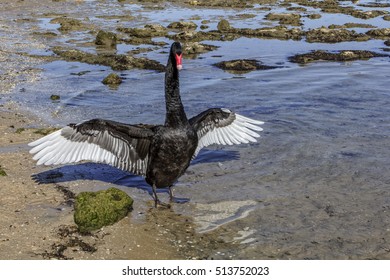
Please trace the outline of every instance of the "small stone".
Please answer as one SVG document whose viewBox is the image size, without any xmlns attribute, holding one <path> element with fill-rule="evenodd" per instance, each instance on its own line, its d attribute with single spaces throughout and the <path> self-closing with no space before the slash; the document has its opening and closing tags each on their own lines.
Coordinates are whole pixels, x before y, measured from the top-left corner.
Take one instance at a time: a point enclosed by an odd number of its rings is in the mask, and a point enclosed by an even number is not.
<svg viewBox="0 0 390 280">
<path fill-rule="evenodd" d="M 58 95 L 54 95 L 54 94 L 50 96 L 50 98 L 52 101 L 56 101 L 60 100 L 60 96 Z"/>
</svg>

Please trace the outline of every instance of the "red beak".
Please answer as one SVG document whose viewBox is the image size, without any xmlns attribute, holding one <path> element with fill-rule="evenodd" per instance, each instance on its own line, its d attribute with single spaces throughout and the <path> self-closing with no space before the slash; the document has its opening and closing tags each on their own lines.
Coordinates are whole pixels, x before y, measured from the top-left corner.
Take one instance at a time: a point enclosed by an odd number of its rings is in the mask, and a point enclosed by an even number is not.
<svg viewBox="0 0 390 280">
<path fill-rule="evenodd" d="M 178 70 L 181 70 L 182 68 L 182 54 L 175 54 L 176 64 Z"/>
</svg>

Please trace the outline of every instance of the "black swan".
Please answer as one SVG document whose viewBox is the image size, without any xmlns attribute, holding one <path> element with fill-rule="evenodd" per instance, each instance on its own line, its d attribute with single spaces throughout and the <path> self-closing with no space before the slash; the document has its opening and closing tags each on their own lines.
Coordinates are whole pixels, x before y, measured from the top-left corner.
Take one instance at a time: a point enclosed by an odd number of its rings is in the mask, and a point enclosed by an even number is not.
<svg viewBox="0 0 390 280">
<path fill-rule="evenodd" d="M 77 124 L 70 124 L 61 129 L 28 144 L 32 147 L 29 153 L 36 153 L 33 160 L 38 160 L 37 164 L 51 165 L 71 163 L 86 160 L 109 164 L 126 171 L 145 177 L 146 182 L 152 186 L 155 205 L 162 204 L 157 197 L 156 188 L 169 188 L 170 202 L 173 198 L 171 186 L 187 169 L 191 161 L 203 147 L 213 144 L 228 145 L 255 142 L 259 134 L 254 131 L 261 131 L 263 122 L 255 120 L 236 114 L 228 109 L 216 108 L 209 109 L 190 119 L 186 116 L 180 96 L 179 87 L 179 71 L 182 67 L 182 51 L 180 43 L 174 42 L 171 47 L 165 74 L 165 85 L 166 117 L 164 125 L 131 125 L 103 119 L 94 119 Z"/>
</svg>

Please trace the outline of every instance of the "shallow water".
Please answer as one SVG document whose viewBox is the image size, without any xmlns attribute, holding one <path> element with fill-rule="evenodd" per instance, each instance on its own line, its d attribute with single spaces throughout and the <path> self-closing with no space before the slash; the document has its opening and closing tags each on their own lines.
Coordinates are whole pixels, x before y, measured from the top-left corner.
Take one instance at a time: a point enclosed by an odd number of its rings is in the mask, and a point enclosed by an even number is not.
<svg viewBox="0 0 390 280">
<path fill-rule="evenodd" d="M 315 63 L 301 66 L 288 62 L 287 56 L 319 49 L 328 50 L 359 49 L 380 52 L 384 46 L 382 40 L 372 40 L 365 42 L 346 42 L 335 44 L 241 38 L 233 41 L 223 42 L 211 41 L 207 43 L 219 46 L 217 50 L 201 55 L 196 59 L 185 59 L 181 79 L 182 99 L 188 115 L 192 116 L 210 107 L 225 107 L 252 118 L 265 121 L 262 137 L 257 144 L 226 147 L 212 147 L 202 152 L 176 186 L 176 195 L 191 199 L 188 203 L 174 205 L 174 211 L 194 217 L 199 232 L 212 232 L 234 245 L 234 251 L 226 249 L 214 253 L 216 258 L 362 258 L 384 256 L 390 231 L 390 219 L 387 212 L 390 207 L 388 192 L 390 185 L 390 122 L 389 57 L 375 58 L 367 61 Z M 55 61 L 41 65 L 42 73 L 39 81 L 19 86 L 1 101 L 11 100 L 42 118 L 48 124 L 61 126 L 70 123 L 97 117 L 132 123 L 161 123 L 165 112 L 163 89 L 163 73 L 145 70 L 134 70 L 118 72 L 125 79 L 118 89 L 110 89 L 101 83 L 102 79 L 113 71 L 107 67 L 74 62 Z M 193 9 L 170 6 L 165 10 L 147 10 L 138 5 L 123 5 L 121 9 L 115 4 L 98 1 L 99 10 L 96 15 L 120 14 L 129 11 L 137 18 L 137 25 L 142 26 L 149 22 L 165 24 L 178 19 L 185 19 L 199 14 L 213 21 L 209 26 L 215 26 L 221 16 L 233 17 L 238 11 L 231 9 L 206 9 L 204 13 Z M 101 180 L 103 189 L 106 182 L 118 184 L 135 198 L 148 200 L 150 189 L 140 177 L 130 176 L 110 168 L 92 166 L 98 170 L 87 179 Z M 282 66 L 276 69 L 239 74 L 225 72 L 212 66 L 215 62 L 241 58 L 256 59 L 268 65 Z M 305 20 L 305 28 L 312 28 L 333 23 L 360 22 L 389 27 L 390 23 L 378 18 L 366 21 L 332 13 L 334 20 L 326 13 L 321 20 Z M 268 11 L 255 11 L 260 15 L 245 22 L 232 20 L 235 27 L 254 27 Z M 82 33 L 61 36 L 48 44 L 64 43 L 71 39 L 88 38 Z M 150 58 L 166 63 L 166 53 L 159 50 L 146 54 Z M 90 19 L 110 27 L 125 23 L 95 18 L 91 14 Z M 91 12 L 93 1 L 87 1 L 79 6 L 78 13 Z M 45 30 L 56 30 L 46 19 L 38 22 L 38 28 Z M 60 172 L 81 171 L 91 165 L 81 165 L 77 168 L 62 167 Z M 60 101 L 53 102 L 48 98 L 53 94 L 61 95 Z M 384 241 L 370 241 L 381 236 Z M 101 174 L 109 174 L 108 178 L 101 178 Z M 284 10 L 275 6 L 275 11 Z M 243 13 L 252 11 L 238 10 Z"/>
</svg>

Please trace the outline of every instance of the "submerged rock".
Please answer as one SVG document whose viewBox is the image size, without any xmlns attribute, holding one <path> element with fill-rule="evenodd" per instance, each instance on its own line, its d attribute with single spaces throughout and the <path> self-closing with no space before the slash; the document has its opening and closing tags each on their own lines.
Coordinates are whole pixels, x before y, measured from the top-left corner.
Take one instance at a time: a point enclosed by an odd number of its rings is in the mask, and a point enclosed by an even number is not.
<svg viewBox="0 0 390 280">
<path fill-rule="evenodd" d="M 237 59 L 239 60 L 223 61 L 215 64 L 213 65 L 224 70 L 231 71 L 235 73 L 245 73 L 256 70 L 265 70 L 277 68 L 278 67 L 264 65 L 259 62 L 255 60 L 247 59 Z"/>
<path fill-rule="evenodd" d="M 74 220 L 78 227 L 80 232 L 89 232 L 100 228 L 104 226 L 113 224 L 125 217 L 131 209 L 134 200 L 124 192 L 116 188 L 110 188 L 106 190 L 95 192 L 82 192 L 76 196 L 75 207 Z"/>
<path fill-rule="evenodd" d="M 109 47 L 111 48 L 115 48 L 117 43 L 117 36 L 115 33 L 106 31 L 100 30 L 97 35 L 96 37 L 95 44 L 101 46 Z"/>
<path fill-rule="evenodd" d="M 311 62 L 323 60 L 324 61 L 347 61 L 358 60 L 369 59 L 375 57 L 384 57 L 388 55 L 386 55 L 377 53 L 369 51 L 359 50 L 345 50 L 337 52 L 328 52 L 320 50 L 316 50 L 318 51 L 313 51 L 309 53 L 304 54 L 300 54 L 293 56 L 289 57 L 289 61 L 296 63 L 306 64 Z"/>
</svg>

